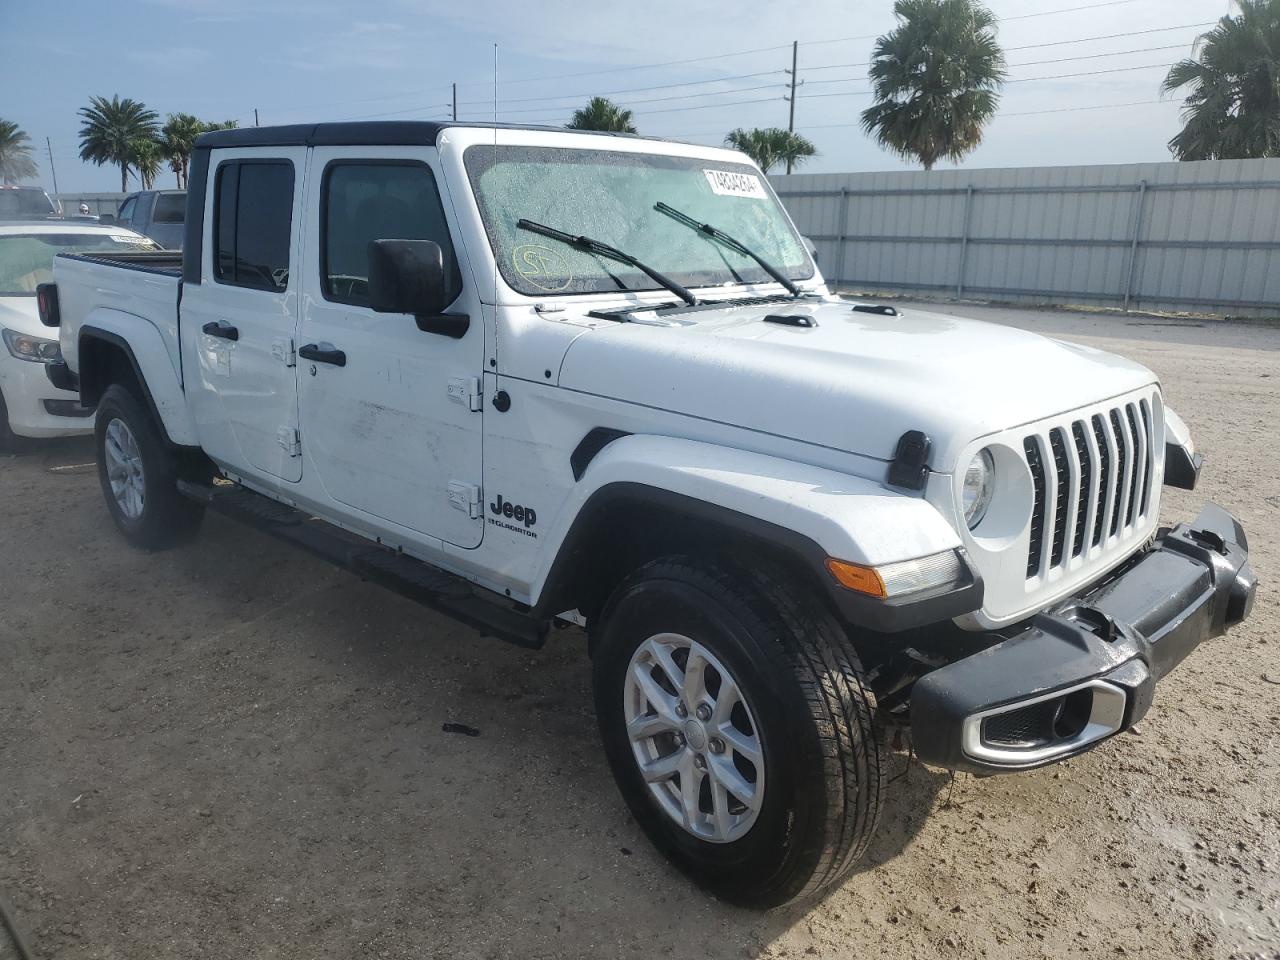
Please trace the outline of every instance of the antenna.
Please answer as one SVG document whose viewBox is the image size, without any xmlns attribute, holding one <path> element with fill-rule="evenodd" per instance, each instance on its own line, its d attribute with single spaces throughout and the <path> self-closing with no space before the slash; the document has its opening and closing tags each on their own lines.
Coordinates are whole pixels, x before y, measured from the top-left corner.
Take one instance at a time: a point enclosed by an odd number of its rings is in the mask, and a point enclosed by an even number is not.
<svg viewBox="0 0 1280 960">
<path fill-rule="evenodd" d="M 494 70 L 494 107 L 493 150 L 492 161 L 490 169 L 495 169 L 498 161 L 498 104 L 499 100 L 498 43 L 495 41 L 493 58 Z M 495 360 L 498 350 L 498 319 L 500 315 L 498 307 L 498 288 L 499 277 L 498 256 L 495 245 L 494 253 L 493 296 L 494 338 L 494 356 Z M 501 372 L 499 367 L 494 373 Z"/>
</svg>

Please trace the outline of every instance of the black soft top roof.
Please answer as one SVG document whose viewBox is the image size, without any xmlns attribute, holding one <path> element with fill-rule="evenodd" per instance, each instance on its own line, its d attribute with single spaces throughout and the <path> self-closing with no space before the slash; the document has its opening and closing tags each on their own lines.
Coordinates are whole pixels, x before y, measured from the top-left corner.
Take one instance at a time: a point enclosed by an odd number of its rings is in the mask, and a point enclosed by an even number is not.
<svg viewBox="0 0 1280 960">
<path fill-rule="evenodd" d="M 261 146 L 283 146 L 434 145 L 440 132 L 451 127 L 572 132 L 563 127 L 544 125 L 435 121 L 348 121 L 311 124 L 300 124 L 212 131 L 198 137 L 195 144 L 197 149 Z M 580 131 L 605 136 L 635 137 L 633 134 L 616 134 Z"/>
</svg>

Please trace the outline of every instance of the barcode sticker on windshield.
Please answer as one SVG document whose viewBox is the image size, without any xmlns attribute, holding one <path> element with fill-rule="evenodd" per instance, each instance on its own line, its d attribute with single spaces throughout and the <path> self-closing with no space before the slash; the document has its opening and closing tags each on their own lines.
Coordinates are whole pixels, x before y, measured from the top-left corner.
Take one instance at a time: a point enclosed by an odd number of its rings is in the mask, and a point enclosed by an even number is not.
<svg viewBox="0 0 1280 960">
<path fill-rule="evenodd" d="M 704 173 L 713 192 L 718 195 L 739 197 L 764 200 L 768 197 L 759 176 L 729 171 L 704 169 Z"/>
<path fill-rule="evenodd" d="M 150 242 L 146 237 L 115 234 L 111 234 L 110 237 L 114 242 L 128 244 L 147 244 Z"/>
</svg>

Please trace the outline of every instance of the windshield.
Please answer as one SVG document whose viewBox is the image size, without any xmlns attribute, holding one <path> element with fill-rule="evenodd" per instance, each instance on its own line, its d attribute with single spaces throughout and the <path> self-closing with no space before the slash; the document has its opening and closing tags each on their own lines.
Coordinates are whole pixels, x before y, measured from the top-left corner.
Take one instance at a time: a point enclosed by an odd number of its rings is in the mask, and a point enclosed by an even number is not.
<svg viewBox="0 0 1280 960">
<path fill-rule="evenodd" d="M 56 211 L 50 199 L 43 191 L 36 188 L 18 188 L 14 189 L 0 189 L 0 219 L 7 218 L 42 217 L 54 215 Z"/>
<path fill-rule="evenodd" d="M 156 244 L 144 238 L 120 234 L 56 233 L 0 234 L 0 296 L 34 295 L 38 284 L 52 281 L 53 258 L 60 253 L 75 253 L 110 250 L 115 251 L 151 251 L 160 249 Z"/>
<path fill-rule="evenodd" d="M 517 227 L 518 220 L 527 219 L 576 236 L 585 235 L 618 248 L 685 287 L 774 281 L 755 260 L 673 221 L 654 208 L 661 201 L 734 236 L 794 281 L 810 278 L 815 271 L 806 250 L 761 175 L 750 165 L 671 156 L 543 147 L 474 145 L 465 152 L 465 165 L 503 278 L 516 291 L 533 297 L 552 293 L 594 293 L 662 288 L 641 270 L 609 261 Z"/>
</svg>

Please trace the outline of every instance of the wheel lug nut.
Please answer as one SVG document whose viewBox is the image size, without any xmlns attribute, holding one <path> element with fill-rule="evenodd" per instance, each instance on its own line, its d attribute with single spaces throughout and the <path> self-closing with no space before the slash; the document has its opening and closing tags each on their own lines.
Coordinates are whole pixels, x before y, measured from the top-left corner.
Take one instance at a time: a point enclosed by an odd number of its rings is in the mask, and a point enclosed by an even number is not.
<svg viewBox="0 0 1280 960">
<path fill-rule="evenodd" d="M 696 709 L 696 715 L 698 719 L 704 722 L 711 718 L 711 710 L 709 706 L 705 704 L 701 704 Z"/>
<path fill-rule="evenodd" d="M 695 757 L 694 763 L 696 768 L 700 770 L 705 770 L 706 766 L 706 762 L 705 757 L 700 754 Z"/>
<path fill-rule="evenodd" d="M 675 711 L 676 715 L 682 718 L 687 717 L 688 712 L 687 708 L 683 702 L 681 702 L 676 704 Z"/>
<path fill-rule="evenodd" d="M 674 733 L 673 738 L 674 742 L 677 747 L 683 747 L 685 742 L 683 735 L 679 733 Z"/>
<path fill-rule="evenodd" d="M 722 740 L 718 738 L 712 738 L 709 742 L 709 749 L 714 754 L 722 754 L 725 750 L 725 746 Z"/>
</svg>

